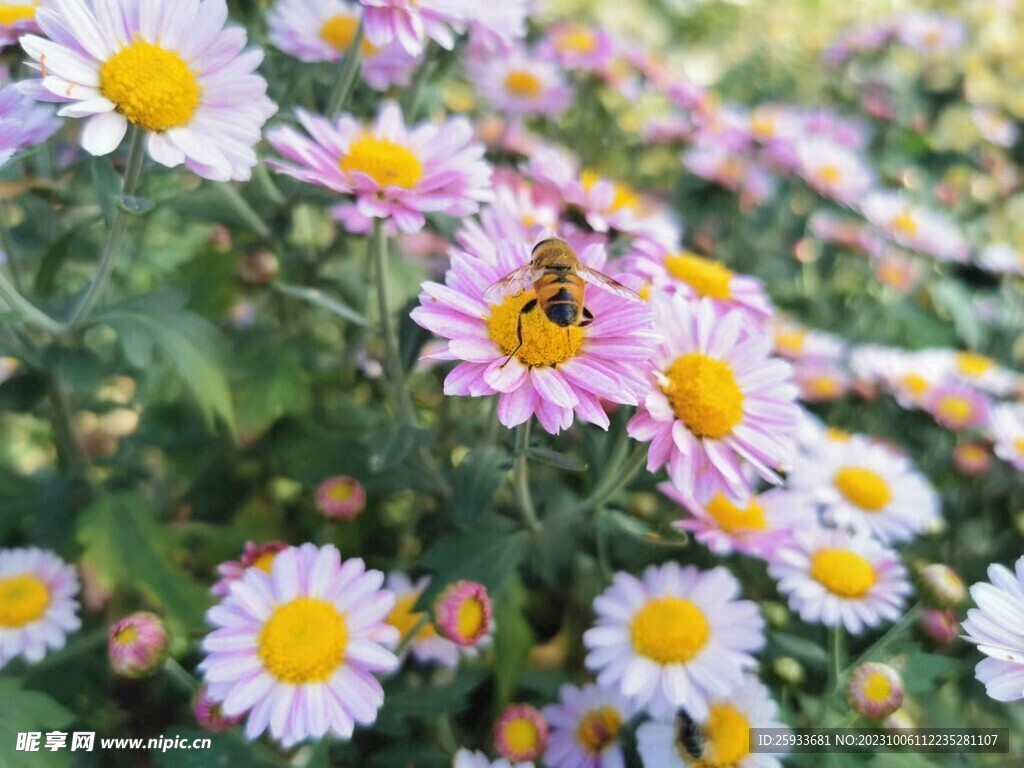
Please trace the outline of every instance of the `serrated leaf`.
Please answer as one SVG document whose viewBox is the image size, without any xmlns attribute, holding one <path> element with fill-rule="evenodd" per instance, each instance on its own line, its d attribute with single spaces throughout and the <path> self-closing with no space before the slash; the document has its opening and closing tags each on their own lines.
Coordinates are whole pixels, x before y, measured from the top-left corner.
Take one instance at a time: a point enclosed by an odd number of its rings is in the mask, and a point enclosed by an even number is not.
<svg viewBox="0 0 1024 768">
<path fill-rule="evenodd" d="M 150 367 L 157 352 L 161 353 L 171 364 L 191 391 L 209 424 L 213 424 L 218 416 L 234 431 L 235 424 L 232 398 L 224 363 L 224 342 L 219 330 L 205 319 L 185 309 L 181 298 L 173 294 L 157 294 L 128 301 L 105 309 L 94 317 L 93 324 L 105 324 L 114 329 L 127 359 L 134 367 L 144 370 Z"/>
<path fill-rule="evenodd" d="M 57 701 L 43 693 L 24 689 L 21 681 L 4 676 L 0 680 L 0 768 L 57 768 L 70 764 L 70 752 L 45 750 L 45 733 L 53 731 L 62 731 L 75 720 L 75 716 Z M 40 733 L 40 750 L 36 752 L 16 751 L 18 733 Z"/>
<path fill-rule="evenodd" d="M 327 311 L 359 326 L 367 327 L 371 324 L 364 316 L 338 299 L 328 296 L 318 289 L 304 287 L 281 283 L 274 283 L 272 288 L 285 295 L 299 299 L 314 306 Z"/>
<path fill-rule="evenodd" d="M 525 454 L 531 459 L 557 468 L 566 471 L 578 473 L 586 472 L 588 465 L 575 457 L 553 451 L 548 449 L 536 447 L 529 447 L 525 450 Z"/>
<path fill-rule="evenodd" d="M 133 493 L 113 496 L 101 496 L 81 516 L 78 527 L 78 538 L 85 550 L 83 558 L 107 583 L 131 585 L 164 609 L 170 619 L 187 631 L 201 631 L 203 627 L 203 613 L 209 602 L 207 591 L 187 574 L 171 562 L 169 555 L 169 540 L 153 516 L 148 504 Z"/>
<path fill-rule="evenodd" d="M 486 512 L 497 492 L 505 481 L 509 466 L 509 455 L 502 449 L 490 445 L 475 449 L 460 465 L 450 472 L 450 485 L 453 493 L 452 512 L 455 523 L 459 525 L 471 524 Z"/>
<path fill-rule="evenodd" d="M 494 610 L 495 630 L 495 657 L 494 666 L 496 707 L 499 711 L 510 702 L 515 691 L 518 673 L 524 665 L 535 640 L 533 631 L 524 614 L 526 602 L 526 591 L 519 578 L 511 578 L 496 601 Z"/>
</svg>

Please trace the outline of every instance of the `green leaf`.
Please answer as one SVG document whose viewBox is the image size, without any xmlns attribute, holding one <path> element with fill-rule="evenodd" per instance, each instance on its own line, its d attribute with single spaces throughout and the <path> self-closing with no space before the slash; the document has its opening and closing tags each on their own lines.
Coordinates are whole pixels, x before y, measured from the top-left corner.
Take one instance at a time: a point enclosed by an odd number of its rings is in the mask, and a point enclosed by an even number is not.
<svg viewBox="0 0 1024 768">
<path fill-rule="evenodd" d="M 106 324 L 115 330 L 128 362 L 143 371 L 150 367 L 157 352 L 165 356 L 191 391 L 210 425 L 219 417 L 233 430 L 235 426 L 233 405 L 227 376 L 223 363 L 225 356 L 223 338 L 216 327 L 203 318 L 185 309 L 181 297 L 173 294 L 154 294 L 109 307 L 95 316 L 93 324 Z"/>
<path fill-rule="evenodd" d="M 95 197 L 100 206 L 107 228 L 111 227 L 116 211 L 117 201 L 121 196 L 121 180 L 108 157 L 91 157 L 90 162 L 90 170 Z"/>
<path fill-rule="evenodd" d="M 100 218 L 95 216 L 83 221 L 65 233 L 52 244 L 43 256 L 34 281 L 34 289 L 36 294 L 40 296 L 51 296 L 56 288 L 56 279 L 61 266 L 72 254 L 72 245 L 76 239 L 83 231 L 94 224 Z"/>
<path fill-rule="evenodd" d="M 441 714 L 459 714 L 467 708 L 470 694 L 478 688 L 488 676 L 487 670 L 476 667 L 467 667 L 460 670 L 455 678 L 449 683 L 441 685 L 432 684 L 395 691 L 388 691 L 385 696 L 385 704 L 380 713 L 382 720 L 404 717 L 415 717 L 433 722 Z"/>
<path fill-rule="evenodd" d="M 70 750 L 71 736 L 69 732 L 66 749 L 56 752 L 45 749 L 46 732 L 65 730 L 75 720 L 75 716 L 54 699 L 40 692 L 22 689 L 22 681 L 7 677 L 0 677 L 0 768 L 56 768 L 70 764 Z M 16 751 L 18 733 L 40 733 L 40 750 L 36 752 Z"/>
<path fill-rule="evenodd" d="M 274 283 L 272 288 L 285 295 L 299 299 L 351 322 L 363 327 L 368 327 L 370 323 L 364 316 L 339 300 L 328 296 L 318 289 L 304 287 L 281 283 Z"/>
<path fill-rule="evenodd" d="M 80 516 L 78 537 L 85 550 L 83 559 L 98 571 L 102 579 L 111 584 L 130 584 L 168 613 L 168 618 L 186 631 L 201 631 L 203 627 L 203 613 L 210 600 L 206 589 L 170 561 L 170 539 L 154 518 L 148 504 L 139 496 L 131 493 L 112 496 L 101 496 Z"/>
<path fill-rule="evenodd" d="M 922 652 L 919 646 L 914 650 L 908 653 L 906 665 L 902 671 L 906 693 L 917 695 L 932 693 L 938 685 L 938 679 L 949 674 L 958 668 L 963 662 L 956 659 Z"/>
<path fill-rule="evenodd" d="M 778 632 L 774 632 L 770 636 L 771 642 L 783 655 L 787 655 L 819 668 L 826 668 L 828 661 L 828 655 L 824 648 L 819 644 L 805 637 Z"/>
<path fill-rule="evenodd" d="M 455 523 L 459 525 L 468 525 L 477 520 L 488 508 L 497 492 L 505 481 L 509 467 L 509 457 L 506 451 L 498 447 L 487 446 L 473 450 L 450 474 L 450 485 L 453 493 L 452 512 Z"/>
<path fill-rule="evenodd" d="M 201 749 L 171 749 L 164 751 L 152 749 L 150 753 L 153 763 L 161 768 L 208 768 L 212 766 L 226 766 L 243 765 L 255 768 L 269 768 L 278 764 L 262 756 L 258 745 L 246 741 L 238 735 L 233 733 L 214 734 L 197 728 L 176 726 L 169 729 L 162 734 L 169 741 L 179 737 L 192 743 L 197 739 L 210 739 L 210 747 Z"/>
<path fill-rule="evenodd" d="M 580 473 L 587 471 L 587 464 L 574 457 L 559 453 L 548 449 L 535 447 L 530 447 L 525 450 L 525 453 L 529 458 L 565 471 Z"/>
<path fill-rule="evenodd" d="M 495 659 L 494 664 L 495 686 L 495 694 L 498 710 L 502 709 L 511 701 L 516 689 L 517 675 L 524 665 L 535 640 L 533 631 L 524 614 L 526 602 L 526 591 L 519 578 L 512 578 L 507 584 L 496 602 L 494 612 L 495 628 Z"/>
</svg>

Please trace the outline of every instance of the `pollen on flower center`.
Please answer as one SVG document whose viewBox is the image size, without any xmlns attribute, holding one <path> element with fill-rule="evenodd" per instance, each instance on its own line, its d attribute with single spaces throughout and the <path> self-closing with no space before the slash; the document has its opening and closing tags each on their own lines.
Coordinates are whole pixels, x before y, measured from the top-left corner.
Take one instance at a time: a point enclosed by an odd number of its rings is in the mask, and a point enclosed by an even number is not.
<svg viewBox="0 0 1024 768">
<path fill-rule="evenodd" d="M 580 350 L 584 337 L 584 329 L 577 326 L 562 327 L 549 320 L 539 306 L 521 316 L 521 309 L 537 296 L 534 291 L 528 290 L 506 298 L 501 305 L 493 306 L 491 316 L 488 320 L 489 337 L 496 343 L 504 355 L 511 355 L 519 345 L 519 336 L 517 332 L 521 320 L 521 330 L 522 346 L 516 354 L 521 363 L 532 367 L 543 366 L 555 366 L 575 356 Z"/>
<path fill-rule="evenodd" d="M 130 122 L 152 132 L 161 132 L 186 125 L 191 121 L 200 103 L 201 91 L 197 78 L 178 54 L 142 40 L 137 40 L 122 49 L 103 64 L 100 70 L 100 90 Z"/>
<path fill-rule="evenodd" d="M 478 599 L 471 597 L 462 601 L 457 610 L 456 625 L 458 633 L 464 637 L 476 637 L 481 633 L 486 619 L 484 607 Z"/>
<path fill-rule="evenodd" d="M 21 22 L 30 21 L 35 18 L 37 8 L 36 4 L 19 4 L 15 5 L 6 5 L 0 6 L 0 26 L 10 26 Z"/>
<path fill-rule="evenodd" d="M 622 725 L 622 717 L 618 710 L 613 707 L 607 706 L 587 712 L 581 717 L 576 732 L 577 740 L 587 754 L 594 756 L 600 755 L 610 746 L 616 742 Z"/>
<path fill-rule="evenodd" d="M 734 273 L 718 262 L 690 253 L 667 256 L 665 262 L 666 269 L 674 277 L 690 285 L 699 296 L 723 300 L 731 298 L 730 283 Z"/>
<path fill-rule="evenodd" d="M 836 184 L 840 182 L 842 178 L 842 174 L 839 168 L 834 165 L 827 165 L 818 169 L 816 173 L 817 178 L 822 182 L 828 184 Z"/>
<path fill-rule="evenodd" d="M 1017 438 L 1013 443 L 1016 450 L 1022 454 L 1024 454 L 1024 438 Z"/>
<path fill-rule="evenodd" d="M 754 499 L 750 500 L 745 508 L 741 508 L 728 499 L 729 498 L 720 492 L 715 494 L 705 506 L 706 511 L 712 516 L 722 530 L 728 533 L 733 533 L 749 531 L 763 531 L 768 527 L 763 506 Z"/>
<path fill-rule="evenodd" d="M 0 580 L 0 628 L 15 628 L 25 626 L 40 618 L 45 612 L 50 602 L 51 596 L 47 585 L 34 574 L 22 574 Z"/>
<path fill-rule="evenodd" d="M 806 332 L 802 330 L 793 330 L 789 331 L 780 331 L 776 332 L 774 340 L 776 349 L 781 352 L 793 356 L 798 356 L 803 352 L 806 341 Z"/>
<path fill-rule="evenodd" d="M 877 581 L 872 564 L 864 557 L 848 550 L 836 548 L 827 548 L 818 551 L 812 556 L 810 572 L 811 576 L 833 594 L 847 598 L 856 598 L 863 597 Z"/>
<path fill-rule="evenodd" d="M 324 600 L 303 597 L 278 607 L 266 622 L 259 636 L 258 655 L 268 671 L 281 681 L 295 685 L 327 681 L 344 661 L 348 642 L 348 633 L 345 619 L 332 604 Z"/>
<path fill-rule="evenodd" d="M 505 78 L 504 85 L 506 90 L 513 95 L 521 98 L 532 99 L 538 98 L 542 94 L 544 89 L 541 81 L 536 75 L 529 71 L 528 70 L 512 70 L 508 72 Z"/>
<path fill-rule="evenodd" d="M 948 395 L 940 398 L 937 407 L 938 414 L 947 420 L 956 423 L 967 421 L 974 414 L 974 406 L 971 401 L 964 397 L 955 395 Z"/>
<path fill-rule="evenodd" d="M 882 703 L 888 701 L 893 691 L 891 683 L 889 679 L 886 675 L 879 672 L 872 672 L 862 684 L 861 691 L 862 695 L 871 702 L 876 703 Z"/>
<path fill-rule="evenodd" d="M 876 512 L 884 508 L 891 500 L 892 494 L 887 482 L 879 473 L 863 467 L 847 466 L 839 469 L 836 473 L 834 479 L 835 486 L 847 500 L 861 509 L 872 512 Z"/>
<path fill-rule="evenodd" d="M 892 219 L 891 225 L 896 232 L 909 237 L 917 236 L 918 224 L 916 219 L 910 211 L 904 210 Z"/>
<path fill-rule="evenodd" d="M 685 663 L 698 654 L 706 645 L 710 635 L 710 628 L 703 612 L 691 601 L 675 597 L 664 597 L 651 600 L 635 614 L 630 626 L 633 645 L 637 653 L 662 664 Z"/>
<path fill-rule="evenodd" d="M 347 52 L 355 39 L 359 21 L 356 17 L 344 14 L 338 14 L 326 20 L 321 28 L 320 35 L 325 42 L 340 53 Z M 365 58 L 377 54 L 378 48 L 364 38 L 360 47 L 361 53 Z"/>
<path fill-rule="evenodd" d="M 976 353 L 964 352 L 960 352 L 956 354 L 956 367 L 961 374 L 970 377 L 979 377 L 983 375 L 994 366 L 994 361 L 990 358 Z"/>
<path fill-rule="evenodd" d="M 662 387 L 676 415 L 695 436 L 715 439 L 726 437 L 742 421 L 744 398 L 731 367 L 726 363 L 699 353 L 691 353 L 678 358 L 665 373 L 666 382 Z"/>
<path fill-rule="evenodd" d="M 917 396 L 923 395 L 929 388 L 928 380 L 919 374 L 910 373 L 903 376 L 900 380 L 901 384 L 905 387 L 910 394 Z"/>
<path fill-rule="evenodd" d="M 329 487 L 327 491 L 327 496 L 333 501 L 341 503 L 349 501 L 353 494 L 354 490 L 353 486 L 347 483 L 336 483 Z"/>
<path fill-rule="evenodd" d="M 749 754 L 749 741 L 750 723 L 746 716 L 733 705 L 720 703 L 711 705 L 708 719 L 703 725 L 706 741 L 705 756 L 694 764 L 699 768 L 732 768 L 738 765 L 743 758 Z"/>
<path fill-rule="evenodd" d="M 139 641 L 139 637 L 138 630 L 136 626 L 132 624 L 126 624 L 123 629 L 119 630 L 114 637 L 114 641 L 120 645 L 131 645 Z"/>
<path fill-rule="evenodd" d="M 394 607 L 386 618 L 386 622 L 397 629 L 403 638 L 409 635 L 424 615 L 424 612 L 415 612 L 413 609 L 418 599 L 419 594 L 410 594 L 397 599 Z M 436 636 L 436 632 L 431 624 L 427 622 L 416 634 L 417 638 Z"/>
<path fill-rule="evenodd" d="M 365 133 L 350 144 L 348 151 L 339 162 L 339 167 L 347 173 L 361 173 L 370 177 L 382 187 L 398 187 L 412 190 L 424 176 L 423 164 L 412 151 L 403 146 L 385 139 L 378 139 Z"/>
<path fill-rule="evenodd" d="M 589 54 L 595 51 L 597 47 L 597 39 L 595 34 L 590 30 L 583 27 L 574 27 L 557 35 L 555 39 L 555 46 L 563 53 Z"/>
<path fill-rule="evenodd" d="M 526 716 L 512 719 L 503 725 L 502 738 L 509 752 L 516 754 L 529 754 L 537 751 L 541 736 L 536 724 Z"/>
</svg>

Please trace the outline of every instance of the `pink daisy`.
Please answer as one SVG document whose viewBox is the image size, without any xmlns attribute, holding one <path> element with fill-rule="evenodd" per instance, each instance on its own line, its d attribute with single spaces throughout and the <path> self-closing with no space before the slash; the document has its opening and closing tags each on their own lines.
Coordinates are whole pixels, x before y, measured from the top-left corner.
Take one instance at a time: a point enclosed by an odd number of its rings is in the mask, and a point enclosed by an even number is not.
<svg viewBox="0 0 1024 768">
<path fill-rule="evenodd" d="M 793 453 L 800 412 L 795 402 L 798 390 L 792 382 L 792 369 L 787 363 L 771 357 L 772 338 L 752 325 L 742 313 L 733 311 L 722 314 L 709 301 L 687 302 L 681 296 L 659 297 L 654 303 L 656 326 L 669 333 L 654 356 L 656 383 L 627 429 L 634 439 L 651 443 L 647 469 L 654 472 L 667 465 L 671 481 L 678 487 L 704 493 L 719 490 L 740 501 L 750 490 L 745 469 L 748 465 L 769 482 L 780 482 L 775 470 L 787 467 Z"/>
<path fill-rule="evenodd" d="M 462 217 L 475 213 L 480 203 L 492 200 L 490 187 L 491 167 L 483 160 L 484 146 L 472 142 L 473 130 L 467 119 L 456 118 L 439 125 L 426 123 L 410 128 L 406 126 L 400 109 L 395 103 L 385 103 L 374 126 L 364 127 L 350 115 L 344 115 L 336 122 L 299 110 L 297 116 L 306 133 L 290 128 L 280 128 L 269 133 L 268 141 L 285 159 L 269 163 L 276 170 L 308 183 L 321 186 L 340 194 L 355 196 L 359 214 L 367 218 L 392 219 L 402 233 L 415 233 L 425 225 L 424 213 L 433 212 Z"/>
<path fill-rule="evenodd" d="M 488 56 L 473 62 L 470 67 L 470 74 L 481 96 L 497 111 L 514 116 L 555 116 L 565 111 L 573 101 L 574 91 L 560 67 L 555 63 L 538 58 L 536 54 L 524 48 L 516 48 L 509 53 L 498 56 Z"/>
</svg>

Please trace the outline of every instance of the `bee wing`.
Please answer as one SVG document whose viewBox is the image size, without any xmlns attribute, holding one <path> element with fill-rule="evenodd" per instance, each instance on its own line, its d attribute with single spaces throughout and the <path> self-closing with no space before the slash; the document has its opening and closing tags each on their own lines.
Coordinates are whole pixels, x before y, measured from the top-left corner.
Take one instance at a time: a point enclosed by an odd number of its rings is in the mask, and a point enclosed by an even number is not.
<svg viewBox="0 0 1024 768">
<path fill-rule="evenodd" d="M 515 270 L 486 289 L 484 296 L 486 300 L 498 300 L 504 297 L 518 293 L 532 286 L 542 275 L 542 271 L 535 268 L 532 262 Z"/>
<path fill-rule="evenodd" d="M 580 277 L 586 282 L 625 299 L 636 302 L 644 302 L 643 298 L 631 289 L 602 273 L 580 264 L 577 271 Z"/>
</svg>

